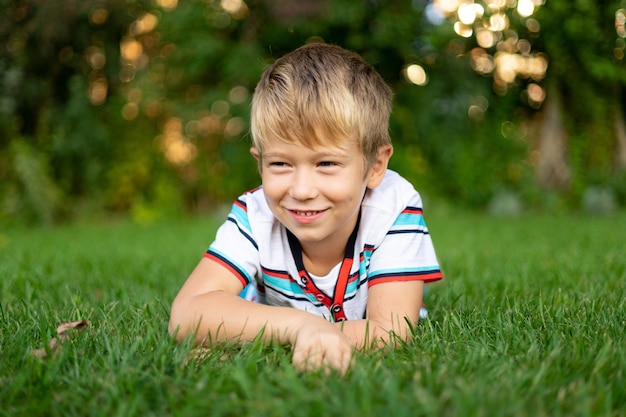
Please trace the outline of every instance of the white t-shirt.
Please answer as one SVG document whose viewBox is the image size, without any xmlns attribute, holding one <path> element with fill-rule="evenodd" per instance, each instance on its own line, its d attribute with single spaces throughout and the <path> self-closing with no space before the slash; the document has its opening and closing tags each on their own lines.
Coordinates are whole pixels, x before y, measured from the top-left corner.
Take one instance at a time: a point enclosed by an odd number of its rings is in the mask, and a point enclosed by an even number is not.
<svg viewBox="0 0 626 417">
<path fill-rule="evenodd" d="M 378 188 L 367 190 L 362 204 L 360 225 L 356 239 L 353 261 L 343 301 L 343 307 L 346 319 L 364 319 L 369 287 L 380 283 L 397 281 L 420 280 L 425 282 L 439 280 L 442 276 L 431 239 L 423 217 L 421 197 L 411 184 L 395 172 L 388 170 Z M 227 220 L 218 230 L 216 238 L 204 255 L 226 267 L 246 286 L 255 282 L 260 292 L 260 302 L 272 305 L 291 306 L 332 320 L 333 316 L 328 307 L 309 291 L 300 276 L 290 248 L 286 229 L 274 216 L 267 205 L 262 186 L 244 194 L 235 201 Z M 331 298 L 340 265 L 336 266 L 326 277 L 311 276 L 317 287 Z"/>
</svg>

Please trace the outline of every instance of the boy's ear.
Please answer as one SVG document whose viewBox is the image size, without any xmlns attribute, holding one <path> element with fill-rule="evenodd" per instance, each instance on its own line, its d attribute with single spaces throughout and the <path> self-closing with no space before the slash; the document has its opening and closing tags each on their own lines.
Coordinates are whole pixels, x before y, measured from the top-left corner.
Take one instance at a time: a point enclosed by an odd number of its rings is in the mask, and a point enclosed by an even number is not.
<svg viewBox="0 0 626 417">
<path fill-rule="evenodd" d="M 250 148 L 250 152 L 252 156 L 256 159 L 257 163 L 257 169 L 260 175 L 262 169 L 261 158 L 261 154 L 257 148 L 253 146 L 253 147 Z"/>
<path fill-rule="evenodd" d="M 375 188 L 381 183 L 384 176 L 387 170 L 388 163 L 393 153 L 393 146 L 390 144 L 379 147 L 378 154 L 377 158 L 369 169 L 367 187 L 371 189 Z"/>
</svg>

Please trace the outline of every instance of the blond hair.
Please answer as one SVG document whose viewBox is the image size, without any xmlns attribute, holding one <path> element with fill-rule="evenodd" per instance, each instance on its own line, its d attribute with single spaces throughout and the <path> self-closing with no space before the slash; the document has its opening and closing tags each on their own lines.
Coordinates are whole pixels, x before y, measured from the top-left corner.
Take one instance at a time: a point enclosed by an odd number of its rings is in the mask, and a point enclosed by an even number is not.
<svg viewBox="0 0 626 417">
<path fill-rule="evenodd" d="M 320 43 L 313 43 L 301 47 L 281 57 L 265 70 L 254 92 L 251 114 L 251 129 L 253 146 L 261 153 L 270 138 L 311 147 L 330 144 L 339 145 L 347 139 L 354 139 L 358 141 L 368 166 L 377 158 L 379 147 L 391 143 L 389 132 L 389 116 L 391 111 L 392 91 L 374 68 L 358 55 L 337 46 Z"/>
</svg>

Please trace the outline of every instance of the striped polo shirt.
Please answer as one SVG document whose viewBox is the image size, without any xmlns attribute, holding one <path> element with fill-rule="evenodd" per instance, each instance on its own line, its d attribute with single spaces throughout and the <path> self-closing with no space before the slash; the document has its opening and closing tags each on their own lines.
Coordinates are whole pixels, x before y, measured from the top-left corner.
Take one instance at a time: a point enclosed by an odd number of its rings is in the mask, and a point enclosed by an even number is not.
<svg viewBox="0 0 626 417">
<path fill-rule="evenodd" d="M 423 216 L 421 197 L 411 184 L 394 171 L 388 170 L 381 184 L 374 189 L 367 189 L 361 208 L 361 220 L 356 241 L 353 261 L 344 298 L 343 308 L 347 319 L 364 319 L 369 287 L 381 283 L 398 281 L 421 280 L 427 282 L 439 280 L 442 276 L 430 235 Z M 274 217 L 267 204 L 261 187 L 241 195 L 234 203 L 227 220 L 218 230 L 214 241 L 204 255 L 228 268 L 244 287 L 250 284 L 256 284 L 260 293 L 259 301 L 272 305 L 289 306 L 331 319 L 330 311 L 302 282 L 290 249 L 286 228 Z M 339 264 L 325 277 L 311 276 L 318 288 L 332 298 L 339 268 Z"/>
</svg>

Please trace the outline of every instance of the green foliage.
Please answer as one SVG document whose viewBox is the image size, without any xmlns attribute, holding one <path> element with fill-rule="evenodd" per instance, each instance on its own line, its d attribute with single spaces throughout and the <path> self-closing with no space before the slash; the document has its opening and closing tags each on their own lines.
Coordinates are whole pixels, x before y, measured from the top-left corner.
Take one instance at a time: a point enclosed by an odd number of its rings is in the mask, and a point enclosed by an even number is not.
<svg viewBox="0 0 626 417">
<path fill-rule="evenodd" d="M 166 8 L 153 1 L 94 0 L 82 1 L 1 0 L 0 35 L 7 46 L 0 51 L 0 218 L 48 221 L 101 210 L 129 213 L 143 219 L 207 209 L 228 201 L 259 183 L 255 164 L 249 156 L 248 117 L 250 96 L 265 64 L 313 39 L 334 43 L 356 51 L 375 66 L 396 93 L 391 125 L 396 153 L 390 164 L 413 181 L 422 192 L 481 209 L 499 193 L 515 192 L 531 207 L 543 198 L 535 183 L 529 153 L 536 141 L 528 127 L 541 117 L 541 109 L 530 109 L 521 99 L 530 80 L 516 79 L 505 96 L 494 93 L 492 77 L 477 75 L 470 67 L 469 51 L 477 46 L 475 39 L 456 36 L 449 21 L 434 25 L 424 16 L 428 1 L 367 1 L 273 2 L 261 0 L 247 1 L 241 10 L 225 9 L 227 2 L 191 0 L 179 1 L 176 8 Z M 620 174 L 612 167 L 616 145 L 615 121 L 623 117 L 624 60 L 616 57 L 625 44 L 615 37 L 615 2 L 550 0 L 536 10 L 541 32 L 531 33 L 513 8 L 507 8 L 512 31 L 531 40 L 533 51 L 545 51 L 550 61 L 544 88 L 556 91 L 564 105 L 566 134 L 570 137 L 568 159 L 574 176 L 570 187 L 558 197 L 577 206 L 589 185 L 609 185 L 620 197 Z M 15 165 L 14 140 L 28 145 L 41 159 L 39 171 L 53 190 L 55 203 L 44 210 L 32 199 L 19 195 L 26 182 Z M 427 72 L 428 84 L 419 87 L 406 80 L 402 72 L 408 64 L 420 64 Z"/>
<path fill-rule="evenodd" d="M 99 1 L 66 2 L 23 1 L 19 2 L 3 2 L 0 31 L 8 46 L 0 51 L 0 63 L 4 80 L 0 85 L 0 94 L 4 104 L 0 109 L 0 156 L 11 150 L 13 141 L 24 142 L 13 152 L 14 158 L 3 157 L 5 168 L 0 171 L 0 179 L 6 184 L 0 198 L 12 200 L 12 190 L 24 188 L 39 196 L 38 200 L 21 198 L 21 204 L 0 209 L 0 215 L 14 218 L 35 219 L 48 222 L 59 218 L 59 211 L 65 216 L 76 216 L 74 209 L 82 199 L 92 199 L 98 201 L 108 186 L 106 179 L 118 137 L 123 136 L 111 128 L 119 117 L 119 109 L 104 102 L 89 100 L 94 80 L 106 80 L 107 89 L 114 97 L 119 85 L 119 36 L 136 15 L 138 2 L 132 7 L 121 1 L 111 1 L 105 5 Z M 46 166 L 37 170 L 41 174 L 24 176 L 24 161 L 31 157 L 23 149 L 32 149 L 32 153 L 41 161 L 31 166 Z M 94 21 L 94 12 L 107 6 L 108 26 L 101 26 Z"/>
<path fill-rule="evenodd" d="M 25 141 L 14 140 L 11 144 L 11 165 L 15 171 L 16 183 L 6 184 L 3 188 L 4 198 L 1 202 L 5 213 L 12 215 L 18 214 L 27 221 L 41 222 L 51 224 L 61 215 L 62 210 L 63 196 L 62 192 L 51 179 L 49 162 L 45 154 L 35 149 Z"/>
<path fill-rule="evenodd" d="M 172 162 L 170 168 L 181 177 L 185 192 L 183 196 L 188 205 L 193 207 L 230 201 L 246 189 L 255 186 L 257 181 L 256 168 L 248 156 L 249 143 L 246 139 L 248 112 L 248 100 L 262 70 L 264 59 L 259 43 L 249 38 L 243 21 L 232 18 L 215 4 L 208 6 L 205 2 L 189 1 L 181 4 L 175 11 L 159 13 L 160 17 L 158 42 L 152 46 L 150 63 L 145 71 L 140 71 L 127 88 L 137 87 L 149 94 L 154 91 L 160 92 L 159 100 L 163 103 L 163 111 L 158 117 L 158 123 L 164 124 L 173 119 L 180 119 L 182 140 L 196 148 L 196 156 L 193 160 L 180 163 Z M 163 51 L 170 45 L 175 45 L 172 51 L 164 56 Z"/>
<path fill-rule="evenodd" d="M 549 2 L 538 11 L 537 18 L 549 22 L 563 22 L 563 24 L 543 25 L 541 35 L 537 42 L 538 48 L 549 53 L 551 60 L 548 83 L 557 88 L 553 89 L 565 106 L 564 116 L 569 142 L 570 163 L 573 173 L 572 194 L 578 199 L 589 185 L 615 183 L 615 176 L 620 176 L 613 164 L 617 141 L 615 128 L 616 120 L 624 118 L 623 96 L 626 83 L 626 70 L 624 60 L 616 58 L 615 51 L 622 40 L 616 35 L 614 22 L 618 4 L 610 1 L 571 1 L 557 0 Z"/>
<path fill-rule="evenodd" d="M 86 189 L 103 187 L 102 178 L 107 162 L 112 152 L 111 134 L 99 114 L 94 111 L 84 111 L 92 106 L 85 95 L 86 85 L 85 80 L 79 76 L 75 76 L 68 80 L 69 97 L 63 105 L 55 103 L 54 107 L 44 110 L 40 116 L 37 136 L 38 144 L 45 149 L 52 159 L 51 164 L 55 169 L 54 178 L 67 192 L 76 195 L 83 195 Z"/>
</svg>

